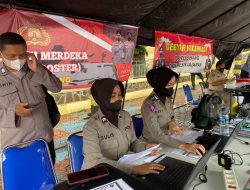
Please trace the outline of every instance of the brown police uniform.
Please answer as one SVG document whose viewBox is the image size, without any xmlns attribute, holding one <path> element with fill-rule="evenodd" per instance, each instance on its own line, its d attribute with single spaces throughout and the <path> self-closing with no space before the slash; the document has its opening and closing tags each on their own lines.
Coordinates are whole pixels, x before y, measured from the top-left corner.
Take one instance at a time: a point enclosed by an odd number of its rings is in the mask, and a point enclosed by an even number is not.
<svg viewBox="0 0 250 190">
<path fill-rule="evenodd" d="M 45 70 L 42 65 L 38 64 L 37 72 L 33 73 L 26 64 L 24 66 L 19 72 L 15 73 L 11 73 L 6 70 L 2 62 L 0 62 L 0 151 L 6 146 L 40 138 L 48 142 L 51 142 L 53 138 L 53 129 L 50 120 L 45 99 L 45 94 L 43 90 L 41 85 L 43 85 L 49 90 L 53 92 L 59 92 L 62 87 L 60 80 L 54 75 Z M 33 109 L 31 115 L 24 117 L 20 117 L 16 116 L 15 112 L 15 108 L 17 104 L 22 103 L 29 103 L 31 104 L 40 101 L 42 102 L 38 107 Z"/>
<path fill-rule="evenodd" d="M 171 138 L 169 134 L 168 126 L 171 121 L 174 121 L 174 113 L 172 99 L 168 98 L 166 98 L 165 105 L 163 104 L 157 96 L 155 92 L 152 92 L 144 101 L 141 108 L 141 112 L 143 120 L 144 127 L 143 128 L 142 137 L 140 137 L 150 143 L 160 143 L 164 145 L 175 147 L 178 147 L 181 143 Z"/>
<path fill-rule="evenodd" d="M 131 173 L 131 165 L 124 164 L 120 164 L 116 161 L 130 151 L 135 152 L 139 152 L 145 149 L 146 143 L 141 141 L 136 138 L 134 129 L 131 117 L 126 111 L 120 111 L 118 118 L 118 127 L 111 124 L 99 109 L 87 122 L 83 129 L 83 135 L 84 139 L 83 144 L 83 152 L 84 158 L 83 169 L 90 168 L 100 163 L 107 163 L 116 167 L 128 173 Z"/>
</svg>

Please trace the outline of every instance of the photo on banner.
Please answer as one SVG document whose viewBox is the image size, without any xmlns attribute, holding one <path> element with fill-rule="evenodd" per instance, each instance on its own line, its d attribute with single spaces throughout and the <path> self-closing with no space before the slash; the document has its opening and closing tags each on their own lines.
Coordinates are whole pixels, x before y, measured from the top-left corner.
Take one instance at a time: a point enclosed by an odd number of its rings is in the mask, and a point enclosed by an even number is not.
<svg viewBox="0 0 250 190">
<path fill-rule="evenodd" d="M 1 25 L 0 34 L 7 32 L 15 32 L 21 34 L 26 40 L 28 47 L 28 51 L 34 53 L 38 59 L 40 63 L 44 65 L 62 81 L 64 89 L 81 88 L 88 87 L 97 79 L 108 77 L 118 79 L 122 81 L 128 80 L 130 73 L 135 45 L 138 33 L 138 28 L 132 26 L 113 24 L 102 23 L 98 22 L 53 15 L 30 12 L 18 10 L 1 10 L 0 19 L 6 21 Z"/>
<path fill-rule="evenodd" d="M 169 32 L 165 32 L 155 31 L 155 47 L 154 62 L 153 67 L 157 67 L 156 68 L 165 66 L 173 70 L 178 73 L 183 72 L 190 72 L 194 73 L 205 72 L 209 72 L 211 69 L 214 55 L 213 54 L 213 40 L 197 37 L 171 33 Z"/>
</svg>

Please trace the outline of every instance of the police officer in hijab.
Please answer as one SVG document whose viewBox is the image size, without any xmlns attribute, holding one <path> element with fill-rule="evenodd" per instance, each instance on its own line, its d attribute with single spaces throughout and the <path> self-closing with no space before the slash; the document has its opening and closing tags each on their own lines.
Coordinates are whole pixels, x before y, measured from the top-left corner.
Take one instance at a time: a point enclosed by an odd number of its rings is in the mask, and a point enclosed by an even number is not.
<svg viewBox="0 0 250 190">
<path fill-rule="evenodd" d="M 203 153 L 205 153 L 205 149 L 202 145 L 198 144 L 190 144 L 182 143 L 178 141 L 171 138 L 171 134 L 182 135 L 183 129 L 175 123 L 174 116 L 174 112 L 173 108 L 172 97 L 174 90 L 173 88 L 179 75 L 170 69 L 165 67 L 162 67 L 157 69 L 153 69 L 148 72 L 146 76 L 149 84 L 153 87 L 153 91 L 144 101 L 141 109 L 141 113 L 143 118 L 144 127 L 143 129 L 142 138 L 148 142 L 153 143 L 159 143 L 166 146 L 170 146 L 181 149 L 187 152 L 190 152 L 201 155 Z"/>
<path fill-rule="evenodd" d="M 103 78 L 105 79 L 96 80 L 91 88 L 91 92 L 94 99 L 99 106 L 98 110 L 87 122 L 83 129 L 83 152 L 84 158 L 83 169 L 87 169 L 101 163 L 107 163 L 124 171 L 136 175 L 145 175 L 151 173 L 159 174 L 160 172 L 164 170 L 164 166 L 156 163 L 149 163 L 137 166 L 133 166 L 128 164 L 117 163 L 118 159 L 130 151 L 137 152 L 150 148 L 153 145 L 140 141 L 136 137 L 131 117 L 128 112 L 121 110 L 122 100 L 124 96 L 124 87 L 122 82 L 109 78 Z"/>
</svg>

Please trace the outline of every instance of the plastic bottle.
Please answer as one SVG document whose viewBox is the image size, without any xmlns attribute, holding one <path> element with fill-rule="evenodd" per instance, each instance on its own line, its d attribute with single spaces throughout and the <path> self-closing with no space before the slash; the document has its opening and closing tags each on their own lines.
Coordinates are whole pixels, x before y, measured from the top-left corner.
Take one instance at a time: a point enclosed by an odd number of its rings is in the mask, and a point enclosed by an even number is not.
<svg viewBox="0 0 250 190">
<path fill-rule="evenodd" d="M 225 107 L 221 107 L 220 113 L 219 116 L 219 120 L 220 134 L 224 136 L 228 136 L 230 135 L 229 130 L 229 116 L 226 111 L 226 108 Z"/>
</svg>

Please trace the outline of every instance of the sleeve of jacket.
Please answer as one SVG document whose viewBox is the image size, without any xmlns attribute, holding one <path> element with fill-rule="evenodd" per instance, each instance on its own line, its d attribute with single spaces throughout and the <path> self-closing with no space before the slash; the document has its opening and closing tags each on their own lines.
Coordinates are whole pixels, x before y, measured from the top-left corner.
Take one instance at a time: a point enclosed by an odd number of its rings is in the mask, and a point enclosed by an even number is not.
<svg viewBox="0 0 250 190">
<path fill-rule="evenodd" d="M 62 84 L 59 78 L 58 78 L 53 74 L 46 68 L 40 64 L 38 62 L 37 69 L 37 70 L 33 75 L 31 79 L 32 81 L 37 83 L 41 85 L 43 85 L 50 91 L 54 93 L 56 93 L 60 92 L 62 88 Z"/>
<path fill-rule="evenodd" d="M 112 160 L 108 158 L 104 157 L 101 150 L 98 137 L 98 132 L 95 128 L 94 125 L 86 125 L 83 130 L 84 143 L 83 144 L 83 152 L 84 158 L 83 169 L 87 169 L 97 165 L 101 163 L 106 163 L 111 165 L 125 172 L 130 174 L 132 169 L 132 165 L 123 164 L 119 164 L 116 160 Z"/>
<path fill-rule="evenodd" d="M 135 132 L 134 127 L 132 120 L 131 121 L 131 130 L 132 128 L 131 133 L 132 133 L 131 138 L 132 136 L 131 141 L 130 150 L 133 152 L 139 152 L 145 150 L 146 146 L 148 143 L 140 141 L 142 140 L 137 139 Z"/>
<path fill-rule="evenodd" d="M 141 110 L 142 115 L 143 119 L 144 126 L 143 131 L 143 136 L 148 140 L 151 142 L 158 143 L 165 145 L 175 147 L 177 147 L 182 143 L 173 139 L 168 135 L 164 134 L 164 133 L 160 128 L 157 116 L 153 111 L 147 110 L 149 109 L 145 106 L 143 106 Z"/>
<path fill-rule="evenodd" d="M 216 81 L 215 73 L 213 71 L 209 74 L 208 81 L 210 83 L 212 83 Z"/>
<path fill-rule="evenodd" d="M 119 52 L 119 47 L 117 45 L 113 44 L 112 49 L 112 53 L 115 54 L 118 52 Z"/>
<path fill-rule="evenodd" d="M 16 127 L 17 122 L 19 117 L 18 118 L 15 114 L 15 105 L 13 104 L 11 105 L 7 108 L 1 107 L 1 103 L 0 105 L 0 128 L 12 128 Z"/>
</svg>

